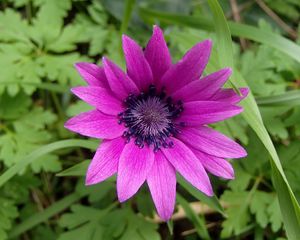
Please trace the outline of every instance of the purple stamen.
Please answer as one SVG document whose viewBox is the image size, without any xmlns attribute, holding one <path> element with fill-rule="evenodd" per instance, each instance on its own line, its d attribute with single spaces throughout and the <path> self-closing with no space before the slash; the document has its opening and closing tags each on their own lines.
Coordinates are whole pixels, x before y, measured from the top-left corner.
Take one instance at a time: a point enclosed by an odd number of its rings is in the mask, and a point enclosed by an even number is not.
<svg viewBox="0 0 300 240">
<path fill-rule="evenodd" d="M 179 132 L 178 125 L 175 126 L 174 120 L 179 117 L 182 111 L 184 110 L 182 101 L 178 101 L 174 104 L 171 97 L 166 97 L 165 89 L 163 88 L 159 93 L 154 85 L 150 85 L 147 92 L 142 92 L 138 95 L 131 94 L 123 101 L 126 109 L 125 111 L 118 114 L 119 119 L 118 122 L 119 124 L 123 123 L 128 129 L 122 134 L 128 143 L 131 137 L 135 138 L 135 143 L 138 147 L 143 148 L 145 144 L 153 147 L 154 152 L 156 152 L 162 147 L 167 148 L 172 147 L 174 143 L 167 138 L 174 136 Z"/>
</svg>

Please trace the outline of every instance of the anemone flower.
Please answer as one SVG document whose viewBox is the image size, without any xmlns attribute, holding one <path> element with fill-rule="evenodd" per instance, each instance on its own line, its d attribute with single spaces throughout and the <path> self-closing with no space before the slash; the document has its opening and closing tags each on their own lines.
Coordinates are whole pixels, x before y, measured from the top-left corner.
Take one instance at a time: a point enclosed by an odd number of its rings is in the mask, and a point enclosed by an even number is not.
<svg viewBox="0 0 300 240">
<path fill-rule="evenodd" d="M 89 166 L 86 177 L 86 185 L 96 184 L 117 173 L 117 195 L 120 202 L 124 202 L 133 196 L 145 181 L 148 185 L 159 216 L 164 220 L 168 220 L 173 214 L 176 194 L 176 171 L 197 189 L 209 196 L 213 196 L 213 190 L 207 172 L 226 179 L 234 179 L 234 170 L 226 158 L 239 158 L 247 156 L 245 150 L 237 143 L 207 126 L 239 114 L 243 109 L 235 104 L 247 95 L 248 88 L 240 88 L 242 97 L 233 90 L 221 88 L 232 73 L 230 68 L 225 68 L 201 78 L 210 55 L 212 44 L 211 40 L 206 40 L 195 45 L 177 63 L 173 64 L 162 31 L 158 26 L 154 26 L 153 34 L 144 51 L 136 42 L 124 34 L 122 40 L 127 69 L 127 73 L 123 72 L 119 67 L 107 58 L 102 59 L 103 68 L 94 64 L 81 62 L 75 65 L 78 71 L 88 85 L 72 88 L 72 92 L 78 97 L 96 109 L 78 115 L 68 120 L 65 125 L 67 129 L 89 137 L 103 139 Z"/>
</svg>

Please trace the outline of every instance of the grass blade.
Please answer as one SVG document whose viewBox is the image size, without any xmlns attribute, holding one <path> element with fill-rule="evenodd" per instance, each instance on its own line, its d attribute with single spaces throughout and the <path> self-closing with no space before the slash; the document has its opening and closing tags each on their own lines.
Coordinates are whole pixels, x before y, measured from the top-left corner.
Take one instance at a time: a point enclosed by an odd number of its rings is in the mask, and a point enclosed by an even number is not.
<svg viewBox="0 0 300 240">
<path fill-rule="evenodd" d="M 36 160 L 40 157 L 46 154 L 60 149 L 74 147 L 81 147 L 90 149 L 94 150 L 96 149 L 98 145 L 95 141 L 88 140 L 72 139 L 68 139 L 70 140 L 65 140 L 59 141 L 45 145 L 34 151 L 22 159 L 16 164 L 10 168 L 0 176 L 0 187 L 3 185 L 10 179 L 27 166 Z"/>
<path fill-rule="evenodd" d="M 252 94 L 243 102 L 243 104 L 245 111 L 243 115 L 246 120 L 257 134 L 271 156 L 272 171 L 274 180 L 273 182 L 278 195 L 282 215 L 288 237 L 296 240 L 300 235 L 300 223 L 299 219 L 300 213 L 300 209 L 297 201 L 291 189 L 284 173 L 278 156 L 270 137 L 267 132 L 262 121 L 257 105 Z M 222 51 L 223 55 L 221 55 L 220 62 L 230 62 L 230 60 L 225 60 L 222 58 L 231 58 L 233 62 L 233 56 L 231 34 L 228 27 L 226 19 L 220 6 L 217 0 L 208 0 L 210 7 L 212 11 L 216 27 L 215 29 L 217 33 L 218 43 L 221 43 L 221 46 L 227 49 Z M 241 84 L 246 86 L 246 82 L 241 78 L 235 78 L 231 81 L 235 81 L 237 85 Z M 225 51 L 228 55 L 224 55 Z M 228 53 L 230 49 L 231 53 Z"/>
<path fill-rule="evenodd" d="M 86 161 L 81 162 L 69 168 L 64 170 L 56 175 L 57 176 L 61 177 L 68 176 L 85 176 L 86 174 L 87 169 L 89 164 L 90 164 L 90 161 L 86 160 Z"/>
<path fill-rule="evenodd" d="M 216 196 L 210 197 L 207 196 L 194 187 L 184 180 L 182 176 L 178 175 L 177 176 L 177 180 L 180 185 L 185 189 L 194 197 L 199 200 L 203 202 L 213 209 L 214 209 L 220 213 L 224 216 L 225 216 L 224 210 L 222 206 Z"/>
<path fill-rule="evenodd" d="M 295 90 L 293 91 L 289 91 L 285 93 L 278 95 L 272 96 L 260 97 L 256 98 L 258 105 L 263 106 L 269 107 L 278 106 L 296 106 L 300 105 L 300 92 L 299 90 Z"/>
<path fill-rule="evenodd" d="M 198 234 L 201 239 L 211 239 L 207 230 L 205 224 L 204 220 L 197 215 L 190 206 L 188 202 L 179 194 L 177 192 L 177 194 L 176 198 L 178 203 L 181 205 L 185 212 L 188 219 L 192 222 L 196 229 Z"/>
<path fill-rule="evenodd" d="M 120 33 L 121 35 L 126 32 L 128 27 L 132 12 L 133 9 L 135 4 L 135 0 L 126 0 L 125 2 L 125 6 L 123 18 L 121 22 Z"/>
<path fill-rule="evenodd" d="M 281 52 L 286 54 L 294 59 L 300 63 L 300 46 L 289 40 L 274 33 L 265 31 L 256 27 L 245 24 L 236 23 L 228 21 L 228 25 L 231 33 L 234 36 L 246 38 L 258 42 L 263 43 L 275 48 Z M 201 29 L 209 31 L 215 31 L 213 20 L 200 16 L 189 16 L 177 14 L 162 12 L 141 7 L 139 10 L 140 16 L 146 21 L 152 24 L 156 22 L 157 20 L 162 23 L 169 24 L 175 24 L 181 26 L 189 26 L 189 27 Z"/>
<path fill-rule="evenodd" d="M 64 198 L 58 201 L 43 211 L 36 214 L 30 217 L 15 227 L 13 229 L 9 234 L 9 238 L 14 238 L 23 233 L 43 222 L 65 209 L 85 196 L 89 194 L 87 193 L 84 195 L 75 192 Z"/>
</svg>

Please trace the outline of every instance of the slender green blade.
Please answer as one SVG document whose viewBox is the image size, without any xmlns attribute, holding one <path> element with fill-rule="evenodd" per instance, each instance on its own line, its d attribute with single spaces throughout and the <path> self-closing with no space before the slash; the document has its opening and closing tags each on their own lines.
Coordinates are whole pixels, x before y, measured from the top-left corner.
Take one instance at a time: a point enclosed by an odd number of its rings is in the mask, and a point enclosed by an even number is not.
<svg viewBox="0 0 300 240">
<path fill-rule="evenodd" d="M 256 98 L 257 105 L 269 107 L 280 106 L 296 106 L 300 105 L 300 92 L 299 90 L 295 90 L 293 91 L 289 91 L 283 94 L 271 96 L 261 97 Z"/>
<path fill-rule="evenodd" d="M 276 34 L 262 30 L 256 27 L 245 24 L 236 23 L 228 21 L 228 25 L 232 35 L 234 36 L 246 38 L 257 42 L 264 43 L 274 48 L 300 62 L 300 46 L 289 40 Z M 159 22 L 167 24 L 176 24 L 182 26 L 187 26 L 204 30 L 211 31 L 215 30 L 213 21 L 205 17 L 199 16 L 189 16 L 158 11 L 152 10 L 145 8 L 141 7 L 139 10 L 140 16 L 146 21 L 151 23 L 151 24 L 158 20 Z"/>
<path fill-rule="evenodd" d="M 125 33 L 128 27 L 129 22 L 132 14 L 132 10 L 133 10 L 135 4 L 135 0 L 126 0 L 125 2 L 125 6 L 123 18 L 121 22 L 120 32 L 121 34 Z"/>
<path fill-rule="evenodd" d="M 213 209 L 214 209 L 220 213 L 225 216 L 224 210 L 217 197 L 216 196 L 210 197 L 207 196 L 195 188 L 187 182 L 186 182 L 182 176 L 178 175 L 177 176 L 177 180 L 180 185 L 185 189 L 194 197 L 199 200 L 203 202 Z"/>
<path fill-rule="evenodd" d="M 88 192 L 84 195 L 75 192 L 64 198 L 58 201 L 43 211 L 36 214 L 30 217 L 15 227 L 13 229 L 9 234 L 9 238 L 14 238 L 23 233 L 43 222 L 44 222 L 51 217 L 55 215 L 63 210 L 67 208 L 74 203 L 85 196 L 88 195 Z"/>
<path fill-rule="evenodd" d="M 278 196 L 281 210 L 287 234 L 290 239 L 297 239 L 300 235 L 300 220 L 299 222 L 300 209 L 298 204 L 286 178 L 284 173 L 278 156 L 274 146 L 264 126 L 256 103 L 252 94 L 242 103 L 245 110 L 243 116 L 257 134 L 269 152 L 272 158 L 271 159 L 274 181 L 273 180 Z M 217 0 L 208 0 L 211 9 L 213 14 L 216 27 L 215 28 L 217 34 L 218 44 L 227 49 L 219 52 L 224 54 L 220 56 L 220 62 L 233 62 L 233 56 L 231 34 L 227 25 L 227 21 Z M 245 86 L 246 82 L 241 78 L 234 78 L 232 81 L 239 85 L 241 84 Z M 226 58 L 232 58 L 232 60 L 226 60 Z M 224 55 L 225 52 L 228 55 Z"/>
<path fill-rule="evenodd" d="M 71 139 L 67 140 L 63 140 L 48 144 L 43 146 L 26 156 L 22 159 L 16 164 L 10 168 L 0 176 L 0 187 L 3 185 L 10 179 L 27 166 L 36 160 L 40 157 L 46 154 L 60 149 L 74 147 L 81 147 L 90 149 L 94 150 L 96 149 L 98 145 L 95 141 L 87 140 L 74 139 Z"/>
<path fill-rule="evenodd" d="M 211 239 L 208 232 L 206 228 L 204 219 L 203 219 L 196 214 L 190 206 L 188 202 L 179 194 L 177 194 L 176 198 L 178 203 L 181 205 L 185 212 L 188 219 L 192 222 L 196 229 L 198 234 L 201 239 Z"/>
<path fill-rule="evenodd" d="M 223 23 L 226 19 L 220 6 L 217 1 L 211 1 L 209 0 L 208 2 L 211 9 L 213 13 L 214 19 L 214 25 L 218 41 L 217 48 L 218 46 L 218 51 L 220 67 L 230 67 L 234 70 L 233 53 L 233 49 L 232 45 L 231 34 L 227 34 L 227 33 L 231 33 L 227 24 L 224 25 Z M 236 91 L 239 92 L 238 88 L 234 82 L 230 78 L 230 82 Z M 233 71 L 233 75 L 232 78 L 235 78 L 235 71 Z"/>
<path fill-rule="evenodd" d="M 91 162 L 87 160 L 73 166 L 69 168 L 64 170 L 56 175 L 57 176 L 61 177 L 66 176 L 85 176 L 88 166 L 90 163 Z"/>
</svg>

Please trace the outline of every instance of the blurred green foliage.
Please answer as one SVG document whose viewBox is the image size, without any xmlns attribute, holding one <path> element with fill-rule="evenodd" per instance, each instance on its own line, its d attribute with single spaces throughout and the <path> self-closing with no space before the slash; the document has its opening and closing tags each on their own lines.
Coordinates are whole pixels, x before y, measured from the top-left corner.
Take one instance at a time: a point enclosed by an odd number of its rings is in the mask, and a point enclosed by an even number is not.
<svg viewBox="0 0 300 240">
<path fill-rule="evenodd" d="M 153 221 L 154 207 L 148 191 L 145 187 L 127 204 L 116 203 L 114 178 L 89 190 L 85 187 L 82 180 L 87 164 L 83 160 L 90 159 L 93 153 L 85 149 L 69 148 L 45 154 L 37 159 L 11 179 L 0 190 L 0 240 L 11 239 L 55 239 L 64 240 L 75 239 L 136 240 L 181 239 L 286 239 L 276 193 L 272 184 L 268 154 L 257 137 L 242 118 L 238 116 L 214 127 L 245 145 L 248 152 L 247 158 L 233 162 L 237 179 L 228 182 L 212 177 L 217 195 L 223 207 L 224 212 L 216 199 L 206 202 L 212 209 L 211 214 L 192 213 L 188 203 L 199 201 L 202 197 L 194 194 L 190 186 L 178 187 L 179 197 L 178 202 L 186 212 L 186 216 L 168 224 Z M 76 136 L 62 128 L 66 118 L 87 110 L 90 106 L 70 96 L 69 87 L 84 84 L 72 65 L 78 61 L 100 62 L 103 54 L 124 67 L 120 40 L 125 2 L 135 3 L 127 32 L 145 46 L 146 40 L 152 33 L 146 16 L 140 14 L 139 7 L 168 12 L 197 16 L 211 17 L 207 3 L 203 1 L 193 1 L 167 0 L 163 1 L 79 0 L 2 0 L 0 6 L 0 172 L 4 172 L 33 151 L 51 142 Z M 246 80 L 258 102 L 264 97 L 289 96 L 291 90 L 300 91 L 300 65 L 295 60 L 266 44 L 261 44 L 234 38 L 234 63 Z M 284 105 L 273 105 L 275 101 L 259 106 L 265 125 L 278 151 L 285 172 L 298 201 L 300 200 L 300 141 L 300 102 L 299 97 L 291 103 L 287 101 Z M 231 2 L 236 2 L 240 6 L 239 14 L 243 21 L 255 25 L 263 31 L 289 37 L 287 33 L 253 1 L 243 0 L 237 1 L 220 1 L 227 17 L 233 19 Z M 162 23 L 174 60 L 179 59 L 192 45 L 206 38 L 216 39 L 215 34 L 208 31 L 176 26 L 170 18 L 168 25 Z M 300 13 L 300 3 L 296 0 L 265 0 L 266 5 L 296 32 L 299 27 Z M 216 43 L 210 61 L 219 61 Z M 63 169 L 69 169 L 60 176 L 55 175 Z M 170 234 L 168 227 L 173 226 L 174 235 Z"/>
</svg>

